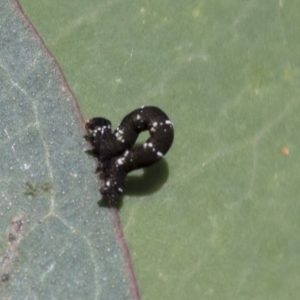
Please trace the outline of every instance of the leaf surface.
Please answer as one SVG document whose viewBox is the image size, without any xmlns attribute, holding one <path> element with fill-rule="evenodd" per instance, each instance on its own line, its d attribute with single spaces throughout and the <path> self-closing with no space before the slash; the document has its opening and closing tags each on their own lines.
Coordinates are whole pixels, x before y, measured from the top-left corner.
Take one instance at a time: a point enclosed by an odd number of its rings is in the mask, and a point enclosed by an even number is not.
<svg viewBox="0 0 300 300">
<path fill-rule="evenodd" d="M 130 261 L 116 211 L 98 207 L 97 202 L 100 197 L 97 177 L 92 174 L 96 163 L 83 152 L 88 146 L 84 139 L 84 124 L 75 100 L 68 87 L 58 66 L 29 22 L 24 16 L 17 3 L 13 1 L 1 0 L 0 5 L 0 135 L 0 188 L 1 192 L 0 209 L 0 299 L 137 299 L 138 295 L 130 265 Z"/>
</svg>

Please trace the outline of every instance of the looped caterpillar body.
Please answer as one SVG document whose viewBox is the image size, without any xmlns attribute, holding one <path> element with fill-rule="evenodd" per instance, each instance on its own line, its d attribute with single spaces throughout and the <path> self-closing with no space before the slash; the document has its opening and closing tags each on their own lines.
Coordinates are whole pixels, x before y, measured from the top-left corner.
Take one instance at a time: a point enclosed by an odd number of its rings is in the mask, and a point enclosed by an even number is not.
<svg viewBox="0 0 300 300">
<path fill-rule="evenodd" d="M 123 192 L 127 174 L 131 171 L 149 166 L 160 160 L 167 152 L 171 146 L 174 138 L 174 134 L 173 125 L 166 114 L 159 108 L 151 106 L 146 106 L 135 110 L 124 117 L 120 124 L 114 132 L 112 132 L 110 121 L 104 118 L 98 117 L 90 119 L 85 125 L 90 134 L 85 137 L 91 144 L 93 148 L 86 152 L 96 157 L 98 161 L 98 166 L 96 170 L 100 172 L 101 186 L 100 193 L 107 198 L 110 204 L 117 204 Z M 140 133 L 148 129 L 150 136 L 142 146 L 137 147 L 133 147 Z"/>
</svg>

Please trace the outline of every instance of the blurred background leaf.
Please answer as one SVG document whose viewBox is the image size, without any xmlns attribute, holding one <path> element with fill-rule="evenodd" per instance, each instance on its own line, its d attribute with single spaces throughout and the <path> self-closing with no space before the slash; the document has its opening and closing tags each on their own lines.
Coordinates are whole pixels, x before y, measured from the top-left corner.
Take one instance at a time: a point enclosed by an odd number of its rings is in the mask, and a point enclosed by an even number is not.
<svg viewBox="0 0 300 300">
<path fill-rule="evenodd" d="M 163 174 L 169 174 L 165 184 L 150 194 L 152 181 L 148 179 L 148 190 L 137 195 L 127 190 L 120 213 L 126 239 L 129 244 L 142 299 L 297 299 L 300 281 L 299 200 L 299 92 L 300 30 L 298 25 L 300 3 L 295 1 L 190 1 L 84 1 L 63 2 L 55 0 L 22 0 L 21 4 L 61 66 L 85 117 L 102 116 L 111 119 L 115 127 L 125 114 L 142 105 L 156 105 L 165 110 L 175 124 L 175 142 L 164 162 Z"/>
</svg>

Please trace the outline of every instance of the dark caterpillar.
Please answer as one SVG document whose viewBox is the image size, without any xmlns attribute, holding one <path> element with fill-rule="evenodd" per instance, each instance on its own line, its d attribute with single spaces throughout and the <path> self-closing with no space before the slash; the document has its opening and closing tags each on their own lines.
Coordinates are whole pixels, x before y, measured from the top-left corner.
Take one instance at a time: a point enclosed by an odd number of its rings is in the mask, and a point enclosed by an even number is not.
<svg viewBox="0 0 300 300">
<path fill-rule="evenodd" d="M 174 136 L 173 126 L 167 115 L 163 111 L 156 107 L 148 106 L 135 110 L 123 118 L 122 122 L 112 134 L 111 123 L 108 119 L 98 117 L 88 120 L 86 124 L 89 135 L 85 137 L 94 148 L 85 152 L 96 157 L 98 161 L 98 166 L 95 172 L 100 172 L 101 186 L 100 190 L 101 194 L 107 198 L 109 203 L 115 205 L 120 198 L 123 192 L 125 184 L 126 176 L 131 171 L 149 166 L 157 162 L 168 151 L 172 144 Z M 150 134 L 150 138 L 141 146 L 133 148 L 139 134 L 147 129 Z"/>
</svg>

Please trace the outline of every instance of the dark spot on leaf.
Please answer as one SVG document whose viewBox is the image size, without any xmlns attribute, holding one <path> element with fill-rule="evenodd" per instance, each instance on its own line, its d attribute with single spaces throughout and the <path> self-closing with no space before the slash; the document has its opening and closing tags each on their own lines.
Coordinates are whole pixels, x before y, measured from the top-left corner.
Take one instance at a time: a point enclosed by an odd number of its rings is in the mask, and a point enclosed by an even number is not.
<svg viewBox="0 0 300 300">
<path fill-rule="evenodd" d="M 24 194 L 31 197 L 35 197 L 45 192 L 49 192 L 52 188 L 52 183 L 50 182 L 44 182 L 40 183 L 27 181 L 24 183 L 23 190 Z"/>
<path fill-rule="evenodd" d="M 9 279 L 10 281 L 11 273 L 15 263 L 18 262 L 18 254 L 19 246 L 20 242 L 24 236 L 26 228 L 27 219 L 23 213 L 21 213 L 14 218 L 12 220 L 7 228 L 6 232 L 7 242 L 3 244 L 3 253 L 0 254 L 0 262 L 1 260 L 0 269 L 0 283 L 7 282 Z"/>
<path fill-rule="evenodd" d="M 43 183 L 41 185 L 41 189 L 45 192 L 47 192 L 51 190 L 52 188 L 52 183 L 48 182 Z"/>
<path fill-rule="evenodd" d="M 13 229 L 17 234 L 21 233 L 24 229 L 24 220 L 22 219 L 18 219 L 14 221 L 13 224 Z"/>
<path fill-rule="evenodd" d="M 14 242 L 16 240 L 16 236 L 10 232 L 8 236 L 8 241 L 10 242 Z"/>
<path fill-rule="evenodd" d="M 10 273 L 8 272 L 4 272 L 6 273 L 2 274 L 0 278 L 1 278 L 1 282 L 7 282 L 10 278 Z"/>
<path fill-rule="evenodd" d="M 25 195 L 35 197 L 37 194 L 37 190 L 36 185 L 28 181 L 26 183 L 25 181 L 24 188 L 24 193 Z"/>
<path fill-rule="evenodd" d="M 7 231 L 8 232 L 7 237 L 8 235 L 8 241 L 12 243 L 13 242 L 19 242 L 21 238 L 24 234 L 26 223 L 25 216 L 22 214 L 20 214 L 20 215 L 14 218 L 11 223 Z"/>
</svg>

